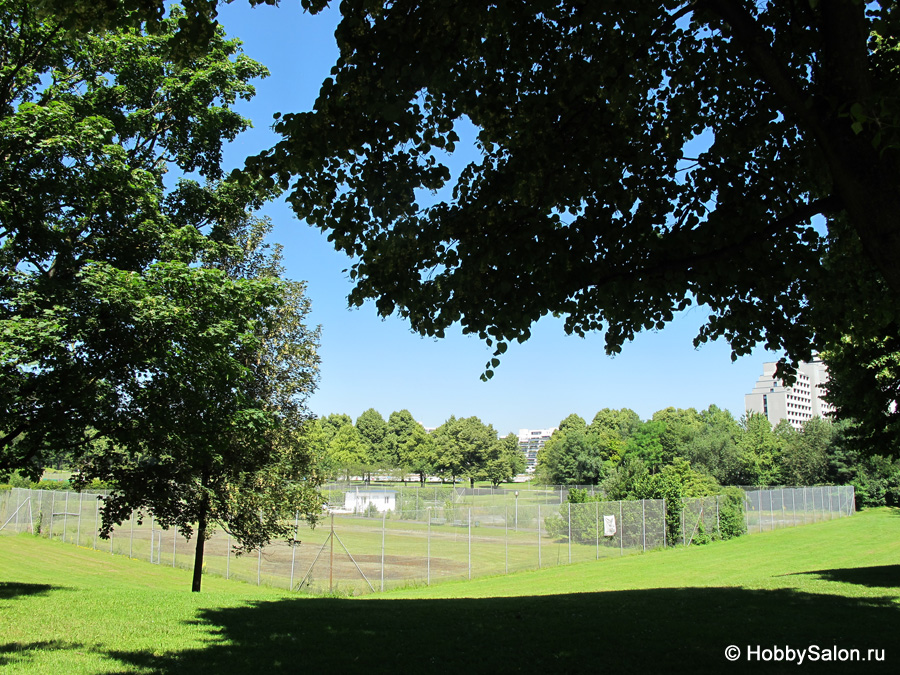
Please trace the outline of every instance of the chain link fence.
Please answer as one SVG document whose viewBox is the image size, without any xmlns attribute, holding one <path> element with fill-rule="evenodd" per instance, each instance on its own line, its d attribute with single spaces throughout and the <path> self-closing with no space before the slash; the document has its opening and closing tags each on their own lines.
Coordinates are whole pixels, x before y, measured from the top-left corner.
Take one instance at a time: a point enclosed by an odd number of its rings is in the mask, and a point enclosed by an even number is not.
<svg viewBox="0 0 900 675">
<path fill-rule="evenodd" d="M 356 489 L 340 492 L 334 487 L 328 495 L 333 511 L 313 530 L 294 514 L 296 546 L 277 541 L 254 553 L 235 557 L 229 535 L 219 530 L 206 542 L 204 572 L 249 582 L 320 593 L 358 594 L 411 585 L 423 585 L 633 554 L 659 548 L 700 543 L 733 531 L 733 525 L 723 522 L 723 497 L 686 499 L 669 511 L 665 500 L 601 501 L 574 504 L 554 499 L 544 491 L 528 490 L 471 494 L 462 488 L 386 489 Z M 163 565 L 187 568 L 193 566 L 194 544 L 172 530 L 162 530 L 151 517 L 136 513 L 114 530 L 109 540 L 99 539 L 100 495 L 85 493 L 15 489 L 0 492 L 0 531 L 24 532 Z M 853 487 L 827 487 L 747 491 L 744 515 L 747 531 L 754 532 L 853 514 Z"/>
<path fill-rule="evenodd" d="M 766 531 L 848 516 L 855 512 L 855 492 L 853 486 L 820 486 L 816 487 L 792 487 L 761 489 L 745 489 L 745 515 L 747 531 L 753 533 Z"/>
</svg>

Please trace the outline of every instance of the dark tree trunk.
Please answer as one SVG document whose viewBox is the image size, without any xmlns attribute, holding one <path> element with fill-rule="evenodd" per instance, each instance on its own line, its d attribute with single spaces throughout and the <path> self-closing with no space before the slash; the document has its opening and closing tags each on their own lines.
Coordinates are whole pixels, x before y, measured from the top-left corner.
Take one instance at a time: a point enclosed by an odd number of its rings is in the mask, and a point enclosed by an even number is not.
<svg viewBox="0 0 900 675">
<path fill-rule="evenodd" d="M 204 491 L 201 498 L 196 536 L 195 557 L 193 570 L 192 587 L 192 592 L 200 592 L 201 588 L 202 570 L 204 554 L 204 549 L 207 531 L 209 500 L 208 494 Z M 202 484 L 205 489 L 208 480 L 205 474 L 202 479 Z"/>
</svg>

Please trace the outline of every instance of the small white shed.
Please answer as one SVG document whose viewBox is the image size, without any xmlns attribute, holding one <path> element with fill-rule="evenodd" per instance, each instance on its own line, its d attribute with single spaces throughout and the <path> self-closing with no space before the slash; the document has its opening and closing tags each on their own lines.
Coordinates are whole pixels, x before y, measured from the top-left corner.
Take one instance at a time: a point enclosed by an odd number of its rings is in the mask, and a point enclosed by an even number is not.
<svg viewBox="0 0 900 675">
<path fill-rule="evenodd" d="M 369 489 L 356 489 L 356 490 L 345 493 L 344 511 L 357 513 L 366 511 L 373 505 L 378 512 L 394 511 L 396 507 L 397 492 L 393 490 Z"/>
</svg>

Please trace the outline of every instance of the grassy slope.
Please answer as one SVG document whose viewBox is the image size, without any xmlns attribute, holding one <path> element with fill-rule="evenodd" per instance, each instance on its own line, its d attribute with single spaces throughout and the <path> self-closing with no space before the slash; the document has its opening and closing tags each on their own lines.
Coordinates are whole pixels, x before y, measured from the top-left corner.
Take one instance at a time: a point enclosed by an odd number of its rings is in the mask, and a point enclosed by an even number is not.
<svg viewBox="0 0 900 675">
<path fill-rule="evenodd" d="M 724 661 L 725 645 L 831 646 L 887 649 L 885 664 L 837 664 L 834 672 L 896 672 L 900 648 L 893 649 L 900 618 L 900 511 L 878 510 L 847 519 L 747 537 L 702 548 L 684 549 L 425 588 L 407 589 L 359 600 L 299 597 L 206 577 L 202 595 L 190 595 L 188 573 L 25 536 L 0 538 L 0 664 L 12 672 L 71 673 L 158 672 L 206 673 L 295 672 L 312 668 L 397 672 L 398 668 L 469 672 L 684 672 L 759 671 L 762 664 Z M 798 671 L 798 666 L 769 663 L 764 671 Z"/>
</svg>

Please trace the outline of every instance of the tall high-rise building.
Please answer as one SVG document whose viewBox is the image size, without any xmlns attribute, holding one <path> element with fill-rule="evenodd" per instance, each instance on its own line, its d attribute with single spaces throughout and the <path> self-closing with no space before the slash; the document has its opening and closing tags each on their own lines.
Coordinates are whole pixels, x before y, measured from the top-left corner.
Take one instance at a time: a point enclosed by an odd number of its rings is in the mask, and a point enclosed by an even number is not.
<svg viewBox="0 0 900 675">
<path fill-rule="evenodd" d="M 557 427 L 553 428 L 538 430 L 520 429 L 518 435 L 518 441 L 520 450 L 524 453 L 526 461 L 526 473 L 534 473 L 536 466 L 538 452 L 550 438 Z"/>
<path fill-rule="evenodd" d="M 819 359 L 815 359 L 810 363 L 800 363 L 797 372 L 797 378 L 794 384 L 788 388 L 775 374 L 776 362 L 763 363 L 763 374 L 758 380 L 752 392 L 745 395 L 745 411 L 764 414 L 774 426 L 785 418 L 794 428 L 799 429 L 805 421 L 817 416 L 825 417 L 833 410 L 832 406 L 822 399 L 824 392 L 823 386 L 828 380 L 827 366 Z"/>
</svg>

